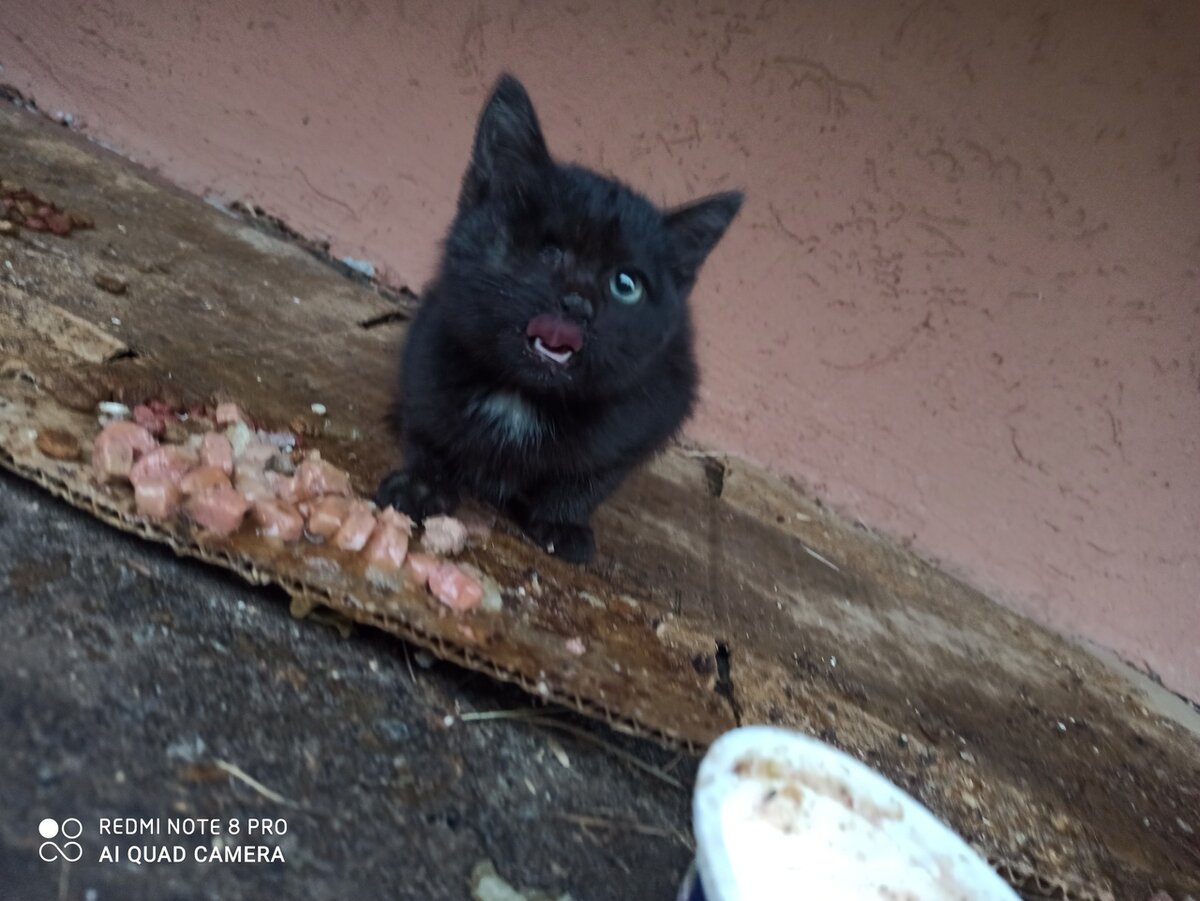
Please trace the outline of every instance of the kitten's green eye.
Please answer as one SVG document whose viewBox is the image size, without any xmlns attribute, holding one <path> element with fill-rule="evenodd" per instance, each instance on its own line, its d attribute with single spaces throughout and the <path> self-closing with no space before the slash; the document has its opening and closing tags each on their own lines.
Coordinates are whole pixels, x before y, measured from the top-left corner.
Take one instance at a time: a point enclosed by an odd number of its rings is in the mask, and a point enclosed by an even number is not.
<svg viewBox="0 0 1200 901">
<path fill-rule="evenodd" d="M 610 292 L 614 298 L 622 303 L 631 305 L 636 303 L 642 298 L 644 291 L 641 279 L 636 275 L 626 271 L 618 270 L 610 277 L 609 288 Z"/>
</svg>

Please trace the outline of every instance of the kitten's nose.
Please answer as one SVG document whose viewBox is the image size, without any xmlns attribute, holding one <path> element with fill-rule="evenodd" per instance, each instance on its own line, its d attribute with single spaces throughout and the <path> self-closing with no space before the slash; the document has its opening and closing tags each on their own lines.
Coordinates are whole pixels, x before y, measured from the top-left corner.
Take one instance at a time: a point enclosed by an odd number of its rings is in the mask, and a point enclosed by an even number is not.
<svg viewBox="0 0 1200 901">
<path fill-rule="evenodd" d="M 594 312 L 592 304 L 588 299 L 577 293 L 570 293 L 562 296 L 561 303 L 564 311 L 576 318 L 588 322 L 593 318 Z"/>
</svg>

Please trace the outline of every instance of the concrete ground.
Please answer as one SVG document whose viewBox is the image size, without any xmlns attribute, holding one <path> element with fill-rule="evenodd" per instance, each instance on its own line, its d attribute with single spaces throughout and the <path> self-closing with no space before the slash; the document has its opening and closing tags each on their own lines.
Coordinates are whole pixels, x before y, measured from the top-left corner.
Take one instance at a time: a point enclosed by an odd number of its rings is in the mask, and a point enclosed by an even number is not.
<svg viewBox="0 0 1200 901">
<path fill-rule="evenodd" d="M 669 772 L 687 786 L 695 763 L 649 745 L 600 731 L 573 717 L 556 717 L 584 736 L 514 720 L 460 721 L 461 712 L 531 708 L 528 696 L 408 650 L 393 638 L 358 630 L 349 641 L 333 628 L 291 619 L 283 592 L 249 587 L 240 580 L 114 530 L 8 474 L 0 474 L 0 736 L 0 897 L 12 901 L 277 898 L 327 899 L 366 898 L 454 899 L 467 898 L 473 867 L 488 858 L 512 885 L 535 886 L 583 899 L 668 899 L 688 862 L 689 793 L 627 763 L 596 742 L 607 743 Z M 285 818 L 288 832 L 277 841 L 287 863 L 98 863 L 104 845 L 176 844 L 178 837 L 99 837 L 100 817 Z M 39 860 L 37 826 L 44 817 L 80 819 L 84 858 L 73 865 Z M 219 767 L 230 763 L 285 800 L 275 801 Z"/>
</svg>

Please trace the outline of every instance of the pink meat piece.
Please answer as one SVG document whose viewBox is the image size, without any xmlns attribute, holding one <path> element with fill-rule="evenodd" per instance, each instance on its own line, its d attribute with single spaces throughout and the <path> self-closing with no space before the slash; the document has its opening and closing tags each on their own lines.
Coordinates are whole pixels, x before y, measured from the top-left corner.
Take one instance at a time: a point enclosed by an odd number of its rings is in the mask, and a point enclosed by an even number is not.
<svg viewBox="0 0 1200 901">
<path fill-rule="evenodd" d="M 179 483 L 196 464 L 197 458 L 188 449 L 173 445 L 160 445 L 142 456 L 132 467 L 130 473 L 130 480 L 136 488 L 142 483 L 166 480 L 178 487 Z"/>
<path fill-rule="evenodd" d="M 239 473 L 242 469 L 263 471 L 277 453 L 277 449 L 268 443 L 254 439 L 236 458 L 234 463 Z"/>
<path fill-rule="evenodd" d="M 583 655 L 586 651 L 586 647 L 581 639 L 577 637 L 572 638 L 567 640 L 566 645 L 565 644 L 567 651 L 574 655 L 579 656 Z"/>
<path fill-rule="evenodd" d="M 139 404 L 132 409 L 132 418 L 135 423 L 142 426 L 156 438 L 161 437 L 166 429 L 168 414 L 149 405 Z"/>
<path fill-rule="evenodd" d="M 408 555 L 406 563 L 421 587 L 427 587 L 431 573 L 440 565 L 440 561 L 427 554 L 417 552 Z"/>
<path fill-rule="evenodd" d="M 220 489 L 232 489 L 229 477 L 224 471 L 217 467 L 211 466 L 200 466 L 187 474 L 180 482 L 180 487 L 183 494 L 189 497 L 199 497 Z"/>
<path fill-rule="evenodd" d="M 303 462 L 297 466 L 295 474 L 295 495 L 297 500 L 306 500 L 328 494 L 349 496 L 353 494 L 349 478 L 345 472 L 323 460 L 315 451 Z"/>
<path fill-rule="evenodd" d="M 200 460 L 203 465 L 219 468 L 228 475 L 233 475 L 234 462 L 232 445 L 225 435 L 215 432 L 208 432 L 203 435 L 200 448 Z"/>
<path fill-rule="evenodd" d="M 251 509 L 253 519 L 258 526 L 259 535 L 269 538 L 275 538 L 286 542 L 297 541 L 304 531 L 304 520 L 295 507 L 287 503 L 271 499 L 265 499 L 254 502 Z"/>
<path fill-rule="evenodd" d="M 92 462 L 94 470 L 103 479 L 128 478 L 134 462 L 144 454 L 148 453 L 158 446 L 156 440 L 144 427 L 128 421 L 117 421 L 106 426 L 97 437 L 93 447 Z"/>
<path fill-rule="evenodd" d="M 330 495 L 318 498 L 303 505 L 306 512 L 308 533 L 317 539 L 328 539 L 335 536 L 350 512 L 352 503 L 348 498 Z"/>
<path fill-rule="evenodd" d="M 355 552 L 362 550 L 367 544 L 376 527 L 376 522 L 374 513 L 366 502 L 359 500 L 352 502 L 346 517 L 334 536 L 334 545 L 343 550 Z"/>
<path fill-rule="evenodd" d="M 161 475 L 140 478 L 134 482 L 135 501 L 138 514 L 160 522 L 168 520 L 174 516 L 178 509 L 181 495 L 177 480 L 170 477 Z"/>
<path fill-rule="evenodd" d="M 450 555 L 459 553 L 466 547 L 468 535 L 467 528 L 463 522 L 455 518 L 447 516 L 433 516 L 424 520 L 424 530 L 421 543 L 424 548 L 433 554 Z"/>
<path fill-rule="evenodd" d="M 403 564 L 406 556 L 413 523 L 408 517 L 391 508 L 386 508 L 378 516 L 374 531 L 365 549 L 365 557 L 369 565 L 387 571 L 398 571 Z"/>
<path fill-rule="evenodd" d="M 167 445 L 173 448 L 179 454 L 180 458 L 187 461 L 190 466 L 196 466 L 200 464 L 199 449 L 199 442 L 184 444 L 177 444 Z"/>
<path fill-rule="evenodd" d="M 45 222 L 50 232 L 59 236 L 66 236 L 70 234 L 72 230 L 72 224 L 70 216 L 62 212 L 52 212 L 45 216 Z"/>
<path fill-rule="evenodd" d="M 245 516 L 250 505 L 226 480 L 225 484 L 201 494 L 194 495 L 186 503 L 185 510 L 195 523 L 204 529 L 218 536 L 228 535 L 237 530 Z"/>
<path fill-rule="evenodd" d="M 428 586 L 436 598 L 444 605 L 455 611 L 465 611 L 478 609 L 483 599 L 483 586 L 478 580 L 453 563 L 442 562 L 429 575 Z"/>
<path fill-rule="evenodd" d="M 287 502 L 295 504 L 299 504 L 309 499 L 300 496 L 297 487 L 297 483 L 295 475 L 289 476 L 284 476 L 276 474 L 280 476 L 275 480 L 273 480 L 276 496 Z"/>
<path fill-rule="evenodd" d="M 377 514 L 380 522 L 387 525 L 398 529 L 408 536 L 412 535 L 413 528 L 414 524 L 411 518 L 397 510 L 391 507 L 386 507 Z"/>
<path fill-rule="evenodd" d="M 247 469 L 235 464 L 235 475 L 233 483 L 236 490 L 252 503 L 264 500 L 274 500 L 277 496 L 277 488 L 276 479 L 271 477 L 278 475 L 259 470 Z"/>
<path fill-rule="evenodd" d="M 217 404 L 214 414 L 214 418 L 218 427 L 224 427 L 239 422 L 245 422 L 246 418 L 238 405 L 231 402 Z"/>
</svg>

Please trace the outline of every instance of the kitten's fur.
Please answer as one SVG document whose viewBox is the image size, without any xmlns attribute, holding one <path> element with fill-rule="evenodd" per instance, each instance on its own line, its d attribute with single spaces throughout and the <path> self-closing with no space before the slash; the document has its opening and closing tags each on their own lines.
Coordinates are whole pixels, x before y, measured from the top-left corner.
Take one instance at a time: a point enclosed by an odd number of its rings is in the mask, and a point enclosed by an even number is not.
<svg viewBox="0 0 1200 901">
<path fill-rule="evenodd" d="M 635 466 L 660 449 L 691 413 L 698 381 L 686 300 L 702 263 L 738 211 L 742 195 L 727 192 L 672 211 L 662 211 L 622 184 L 581 168 L 552 161 L 528 94 L 515 78 L 502 76 L 481 114 L 470 161 L 438 274 L 427 288 L 404 345 L 396 422 L 403 446 L 404 468 L 385 477 L 375 499 L 418 518 L 452 512 L 464 492 L 510 514 L 536 543 L 567 560 L 586 563 L 594 552 L 589 516 Z M 636 294 L 639 281 L 643 295 L 633 304 L 619 301 Z"/>
</svg>

